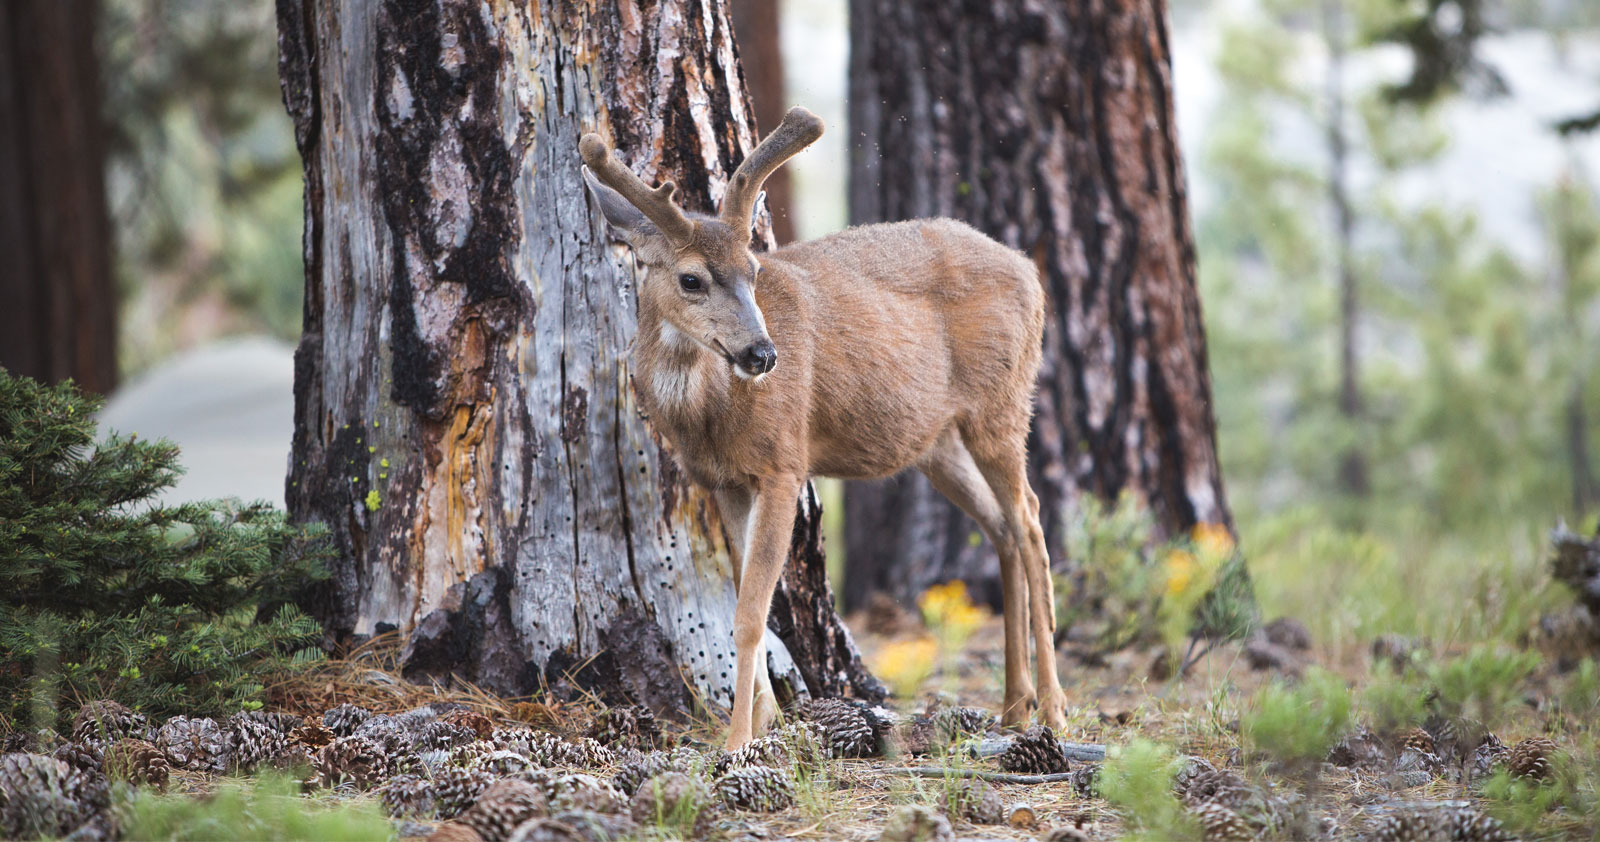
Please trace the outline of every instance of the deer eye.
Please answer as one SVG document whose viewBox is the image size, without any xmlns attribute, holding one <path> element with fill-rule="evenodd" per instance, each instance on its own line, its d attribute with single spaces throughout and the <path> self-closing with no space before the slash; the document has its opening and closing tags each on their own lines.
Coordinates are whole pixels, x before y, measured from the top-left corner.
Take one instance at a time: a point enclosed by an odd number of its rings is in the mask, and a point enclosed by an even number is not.
<svg viewBox="0 0 1600 842">
<path fill-rule="evenodd" d="M 697 292 L 704 289 L 704 284 L 702 279 L 697 275 L 690 273 L 680 274 L 678 279 L 680 286 L 684 291 Z"/>
</svg>

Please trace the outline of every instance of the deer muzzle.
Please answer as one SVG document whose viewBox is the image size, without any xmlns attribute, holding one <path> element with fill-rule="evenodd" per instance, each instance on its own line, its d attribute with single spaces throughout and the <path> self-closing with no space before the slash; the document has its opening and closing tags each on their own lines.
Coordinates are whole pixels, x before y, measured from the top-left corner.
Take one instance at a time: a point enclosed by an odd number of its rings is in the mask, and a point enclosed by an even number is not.
<svg viewBox="0 0 1600 842">
<path fill-rule="evenodd" d="M 774 369 L 777 363 L 777 355 L 776 348 L 770 340 L 764 338 L 752 344 L 741 352 L 736 359 L 736 369 L 743 375 L 754 378 L 765 374 Z"/>
</svg>

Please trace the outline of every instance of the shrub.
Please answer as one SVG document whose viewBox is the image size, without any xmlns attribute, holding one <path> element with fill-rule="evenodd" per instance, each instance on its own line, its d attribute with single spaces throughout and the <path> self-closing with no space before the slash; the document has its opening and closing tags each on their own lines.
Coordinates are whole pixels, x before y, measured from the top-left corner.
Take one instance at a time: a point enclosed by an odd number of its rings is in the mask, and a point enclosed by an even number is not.
<svg viewBox="0 0 1600 842">
<path fill-rule="evenodd" d="M 1478 721 L 1492 729 L 1503 720 L 1505 713 L 1521 697 L 1523 681 L 1540 661 L 1539 654 L 1532 652 L 1508 652 L 1480 644 L 1463 656 L 1434 665 L 1428 677 L 1438 693 L 1435 703 L 1440 713 L 1449 717 L 1463 717 Z"/>
<path fill-rule="evenodd" d="M 1200 829 L 1173 792 L 1172 781 L 1185 762 L 1169 747 L 1136 737 L 1125 746 L 1111 748 L 1100 771 L 1098 783 L 1101 794 L 1116 808 L 1136 837 L 1171 840 L 1201 839 Z"/>
<path fill-rule="evenodd" d="M 1350 720 L 1352 704 L 1350 693 L 1343 680 L 1336 675 L 1321 669 L 1311 669 L 1297 686 L 1275 684 L 1263 689 L 1241 722 L 1243 734 L 1253 747 L 1290 766 L 1315 766 L 1344 733 Z"/>
<path fill-rule="evenodd" d="M 1397 675 L 1386 662 L 1374 666 L 1372 679 L 1361 692 L 1361 707 L 1368 717 L 1372 727 L 1382 734 L 1393 734 L 1422 724 L 1427 714 L 1429 691 L 1408 674 Z"/>
<path fill-rule="evenodd" d="M 97 400 L 66 384 L 51 388 L 0 370 L 0 681 L 0 716 L 47 725 L 76 707 L 62 702 L 111 697 L 149 713 L 204 715 L 255 706 L 266 674 L 315 658 L 321 627 L 289 603 L 293 592 L 326 575 L 321 565 L 325 544 L 316 532 L 288 526 L 282 513 L 263 503 L 215 502 L 162 507 L 151 497 L 172 484 L 179 471 L 175 445 L 115 436 L 95 445 Z"/>
<path fill-rule="evenodd" d="M 1068 628 L 1076 621 L 1094 622 L 1099 646 L 1108 651 L 1139 643 L 1164 642 L 1175 659 L 1185 638 L 1191 635 L 1229 639 L 1242 637 L 1252 629 L 1258 613 L 1248 572 L 1228 530 L 1219 524 L 1197 524 L 1191 534 L 1161 545 L 1153 545 L 1151 518 L 1132 493 L 1124 493 L 1109 511 L 1098 499 L 1086 495 L 1067 531 L 1066 554 L 1080 565 L 1079 573 L 1060 582 L 1056 589 L 1058 626 Z"/>
<path fill-rule="evenodd" d="M 237 780 L 223 784 L 214 795 L 202 800 L 179 795 L 160 795 L 145 787 L 127 794 L 118 806 L 125 838 L 136 840 L 218 840 L 222 839 L 279 840 L 372 840 L 382 842 L 393 838 L 392 827 L 372 800 L 348 800 L 330 803 L 301 798 L 297 781 L 285 776 L 265 776 L 251 780 Z"/>
</svg>

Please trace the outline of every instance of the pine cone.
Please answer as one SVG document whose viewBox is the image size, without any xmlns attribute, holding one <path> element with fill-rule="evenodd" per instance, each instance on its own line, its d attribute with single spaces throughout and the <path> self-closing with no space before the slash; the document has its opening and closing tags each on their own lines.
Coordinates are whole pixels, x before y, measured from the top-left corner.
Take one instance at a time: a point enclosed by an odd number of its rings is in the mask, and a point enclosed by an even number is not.
<svg viewBox="0 0 1600 842">
<path fill-rule="evenodd" d="M 107 742 L 122 738 L 146 739 L 150 736 L 147 718 L 112 700 L 100 700 L 87 703 L 80 707 L 73 724 L 73 739 L 80 743 L 95 740 Z"/>
<path fill-rule="evenodd" d="M 103 768 L 104 744 L 98 741 L 63 743 L 52 752 L 51 756 L 67 764 L 73 769 L 86 772 L 101 773 Z"/>
<path fill-rule="evenodd" d="M 1556 744 L 1551 739 L 1539 737 L 1524 740 L 1514 745 L 1505 753 L 1504 763 L 1513 776 L 1539 780 L 1548 780 L 1553 774 L 1554 770 L 1551 759 L 1557 750 Z"/>
<path fill-rule="evenodd" d="M 1261 632 L 1269 642 L 1290 650 L 1309 651 L 1312 643 L 1309 631 L 1304 624 L 1291 617 L 1280 617 L 1269 622 L 1262 627 Z"/>
<path fill-rule="evenodd" d="M 414 775 L 395 775 L 385 783 L 380 794 L 380 800 L 387 814 L 393 817 L 406 817 L 427 818 L 433 815 L 438 805 L 432 782 Z"/>
<path fill-rule="evenodd" d="M 1515 838 L 1504 830 L 1500 823 L 1469 806 L 1452 806 L 1429 806 L 1405 807 L 1391 812 L 1374 822 L 1372 836 L 1378 842 L 1433 842 L 1438 839 L 1453 842 L 1510 842 Z"/>
<path fill-rule="evenodd" d="M 226 738 L 227 742 L 226 758 L 230 769 L 247 773 L 268 764 L 284 753 L 288 746 L 288 737 L 269 725 L 251 718 L 235 716 L 228 721 Z"/>
<path fill-rule="evenodd" d="M 734 769 L 755 766 L 767 766 L 782 767 L 790 765 L 792 761 L 788 750 L 780 735 L 774 733 L 759 737 L 737 750 L 720 754 L 716 759 L 713 769 L 713 777 L 720 777 Z"/>
<path fill-rule="evenodd" d="M 325 712 L 323 718 L 323 725 L 338 736 L 350 736 L 361 723 L 372 716 L 369 710 L 346 702 Z"/>
<path fill-rule="evenodd" d="M 230 718 L 231 721 L 247 721 L 265 727 L 286 737 L 296 728 L 304 723 L 304 718 L 295 713 L 257 711 L 239 711 Z"/>
<path fill-rule="evenodd" d="M 124 738 L 111 745 L 104 755 L 104 770 L 106 775 L 114 779 L 125 780 L 135 784 L 151 785 L 164 790 L 169 782 L 170 766 L 164 752 L 151 743 L 141 740 Z"/>
<path fill-rule="evenodd" d="M 1362 769 L 1373 767 L 1385 762 L 1386 755 L 1382 745 L 1370 731 L 1364 727 L 1343 737 L 1328 753 L 1326 761 L 1338 767 Z"/>
<path fill-rule="evenodd" d="M 1475 777 L 1482 777 L 1491 774 L 1495 766 L 1503 762 L 1509 750 L 1501 740 L 1491 733 L 1483 742 L 1476 747 L 1473 754 L 1473 772 Z"/>
<path fill-rule="evenodd" d="M 289 737 L 291 742 L 303 746 L 309 750 L 314 751 L 331 743 L 337 736 L 334 731 L 317 721 L 307 721 L 290 732 Z"/>
<path fill-rule="evenodd" d="M 1487 741 L 1500 742 L 1481 721 L 1467 717 L 1435 715 L 1425 722 L 1423 727 L 1433 738 L 1436 746 L 1435 753 L 1453 760 L 1468 756 Z"/>
<path fill-rule="evenodd" d="M 591 726 L 588 736 L 609 748 L 653 749 L 662 741 L 658 722 L 653 712 L 646 708 L 634 705 L 608 708 L 598 715 Z"/>
<path fill-rule="evenodd" d="M 449 768 L 443 771 L 434 779 L 433 786 L 437 804 L 436 813 L 439 818 L 446 819 L 453 818 L 475 803 L 483 792 L 494 783 L 495 777 L 487 771 Z"/>
<path fill-rule="evenodd" d="M 1187 798 L 1189 792 L 1194 786 L 1196 781 L 1216 774 L 1218 770 L 1210 761 L 1198 756 L 1187 756 L 1183 765 L 1174 777 L 1172 784 L 1173 792 L 1181 798 Z"/>
<path fill-rule="evenodd" d="M 437 719 L 412 729 L 412 745 L 416 750 L 449 749 L 474 742 L 477 738 L 476 732 L 465 726 L 441 719 Z"/>
<path fill-rule="evenodd" d="M 486 842 L 472 828 L 450 820 L 440 825 L 426 838 L 425 842 Z"/>
<path fill-rule="evenodd" d="M 693 772 L 703 765 L 702 759 L 690 749 L 680 748 L 670 752 L 658 751 L 636 757 L 624 762 L 613 777 L 612 784 L 626 795 L 634 795 L 645 780 L 661 774 L 670 772 L 687 773 Z"/>
<path fill-rule="evenodd" d="M 773 812 L 787 808 L 794 802 L 793 783 L 783 771 L 766 766 L 752 765 L 731 769 L 716 782 L 716 789 L 724 804 L 733 809 L 766 812 Z"/>
<path fill-rule="evenodd" d="M 528 819 L 549 814 L 550 800 L 544 788 L 521 780 L 505 779 L 496 782 L 487 788 L 473 805 L 459 815 L 455 821 L 474 829 L 485 842 L 502 842 L 510 836 L 513 830 Z"/>
<path fill-rule="evenodd" d="M 898 741 L 900 750 L 912 755 L 925 755 L 933 753 L 936 746 L 942 747 L 946 741 L 941 738 L 938 726 L 930 715 L 917 715 L 899 732 Z"/>
<path fill-rule="evenodd" d="M 156 743 L 175 768 L 204 772 L 221 772 L 226 768 L 227 756 L 227 735 L 214 719 L 208 718 L 191 718 L 184 716 L 177 716 L 169 720 L 158 732 Z"/>
<path fill-rule="evenodd" d="M 440 718 L 444 721 L 471 730 L 475 735 L 476 739 L 488 739 L 494 731 L 494 726 L 492 722 L 487 716 L 467 708 L 461 708 L 447 712 Z"/>
<path fill-rule="evenodd" d="M 1448 830 L 1448 838 L 1462 842 L 1514 842 L 1515 836 L 1505 830 L 1499 821 L 1468 806 L 1446 808 L 1445 813 L 1445 825 Z"/>
<path fill-rule="evenodd" d="M 1420 752 L 1432 754 L 1437 753 L 1436 745 L 1433 736 L 1427 731 L 1421 728 L 1414 728 L 1401 736 L 1401 743 L 1402 749 L 1410 749 Z"/>
<path fill-rule="evenodd" d="M 0 756 L 0 837 L 8 839 L 57 838 L 68 834 L 89 818 L 90 811 L 80 799 L 83 777 L 64 763 L 42 755 L 13 753 Z"/>
<path fill-rule="evenodd" d="M 997 719 L 989 712 L 978 708 L 962 706 L 941 709 L 933 714 L 932 720 L 940 738 L 947 744 L 966 737 L 985 734 L 996 725 Z"/>
<path fill-rule="evenodd" d="M 361 736 L 339 737 L 318 751 L 313 763 L 318 782 L 325 786 L 334 787 L 347 782 L 362 790 L 369 789 L 390 775 L 390 761 L 382 747 L 372 740 Z"/>
<path fill-rule="evenodd" d="M 504 741 L 504 748 L 526 755 L 535 765 L 543 767 L 590 767 L 612 765 L 615 756 L 612 751 L 591 738 L 570 741 L 553 734 L 520 729 L 512 738 Z M 496 742 L 500 743 L 501 732 L 496 731 Z"/>
<path fill-rule="evenodd" d="M 1192 813 L 1201 826 L 1206 842 L 1245 842 L 1256 837 L 1255 829 L 1245 819 L 1232 809 L 1212 802 L 1204 802 L 1193 808 Z"/>
<path fill-rule="evenodd" d="M 362 737 L 371 741 L 388 753 L 402 752 L 411 748 L 416 735 L 395 717 L 384 714 L 375 714 L 365 720 L 355 728 L 351 736 Z"/>
<path fill-rule="evenodd" d="M 1423 772 L 1430 778 L 1443 776 L 1446 770 L 1446 765 L 1442 758 L 1435 754 L 1407 748 L 1402 750 L 1395 762 L 1394 769 L 1396 773 L 1417 772 Z"/>
<path fill-rule="evenodd" d="M 609 783 L 591 775 L 583 774 L 568 774 L 555 779 L 550 788 L 550 804 L 552 812 L 583 811 L 609 814 L 626 812 L 628 800 L 621 792 Z"/>
<path fill-rule="evenodd" d="M 1096 798 L 1100 796 L 1099 787 L 1100 764 L 1084 764 L 1076 768 L 1073 772 L 1071 782 L 1074 792 L 1081 798 Z"/>
<path fill-rule="evenodd" d="M 1179 796 L 1186 804 L 1193 806 L 1203 803 L 1215 803 L 1237 811 L 1255 798 L 1255 792 L 1248 782 L 1237 773 L 1231 770 L 1213 768 L 1193 775 Z"/>
<path fill-rule="evenodd" d="M 842 699 L 808 699 L 796 706 L 796 715 L 802 720 L 812 722 L 820 726 L 835 757 L 869 757 L 879 754 L 875 730 L 868 714 L 863 711 L 864 706 Z"/>
<path fill-rule="evenodd" d="M 1045 726 L 1035 726 L 1014 741 L 1012 745 L 999 755 L 998 762 L 1003 771 L 1027 774 L 1048 774 L 1066 772 L 1069 768 L 1068 760 L 1053 732 Z"/>
<path fill-rule="evenodd" d="M 710 835 L 712 821 L 716 813 L 712 790 L 700 777 L 682 772 L 666 772 L 647 779 L 637 788 L 630 805 L 630 814 L 633 820 L 641 825 L 656 826 L 675 824 L 690 826 L 674 828 L 687 838 L 704 839 Z"/>
<path fill-rule="evenodd" d="M 537 818 L 524 823 L 515 830 L 506 842 L 608 842 L 633 837 L 637 829 L 627 814 L 609 814 L 574 810 L 561 813 L 547 819 Z"/>
<path fill-rule="evenodd" d="M 947 792 L 946 808 L 950 816 L 976 824 L 1002 824 L 1005 819 L 1005 809 L 998 792 L 981 779 L 971 778 L 957 780 Z"/>
<path fill-rule="evenodd" d="M 891 814 L 879 837 L 879 842 L 954 842 L 955 837 L 948 819 L 923 806 L 914 805 L 899 807 Z"/>
<path fill-rule="evenodd" d="M 530 759 L 514 752 L 499 750 L 495 750 L 486 754 L 474 757 L 469 767 L 484 770 L 498 776 L 512 775 L 536 768 Z"/>
</svg>

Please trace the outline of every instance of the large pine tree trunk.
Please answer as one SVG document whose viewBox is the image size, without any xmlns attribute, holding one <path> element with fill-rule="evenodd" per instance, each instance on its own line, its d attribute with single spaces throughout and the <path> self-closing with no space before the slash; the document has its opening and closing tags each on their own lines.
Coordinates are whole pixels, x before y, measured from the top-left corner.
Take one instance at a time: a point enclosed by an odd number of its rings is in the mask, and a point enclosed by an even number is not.
<svg viewBox="0 0 1600 842">
<path fill-rule="evenodd" d="M 1032 481 L 1041 499 L 1043 525 L 1053 551 L 1060 549 L 1066 516 L 1079 493 L 1109 499 L 1130 490 L 1148 505 L 1162 534 L 1180 533 L 1199 521 L 1231 524 L 1218 467 L 1205 344 L 1195 283 L 1195 261 L 1172 103 L 1171 65 L 1164 0 L 957 1 L 851 0 L 851 217 L 856 223 L 940 215 L 962 219 L 1032 257 L 1040 268 L 1052 304 L 1030 451 Z M 847 604 L 878 588 L 904 599 L 941 580 L 962 578 L 997 595 L 994 554 L 976 540 L 977 529 L 915 474 L 846 489 Z"/>
<path fill-rule="evenodd" d="M 758 128 L 763 132 L 770 131 L 778 126 L 789 107 L 785 94 L 784 63 L 781 48 L 780 27 L 781 9 L 779 0 L 730 0 L 730 12 Z M 795 238 L 791 204 L 792 200 L 791 177 L 788 167 L 783 167 L 770 174 L 764 185 L 772 220 L 772 231 L 778 245 L 790 244 Z"/>
<path fill-rule="evenodd" d="M 72 377 L 81 388 L 106 393 L 116 384 L 116 297 L 110 262 L 110 231 L 104 184 L 104 134 L 100 111 L 100 82 L 93 23 L 98 17 L 95 0 L 10 0 L 0 5 L 0 256 L 0 302 L 0 364 L 12 372 L 52 383 Z"/>
<path fill-rule="evenodd" d="M 577 147 L 582 131 L 599 130 L 647 179 L 675 179 L 688 208 L 708 211 L 755 136 L 724 6 L 714 0 L 689 4 L 482 3 L 477 0 L 278 0 L 282 83 L 306 169 L 305 332 L 296 356 L 296 428 L 286 497 L 296 519 L 325 521 L 343 551 L 330 586 L 309 599 L 337 639 L 397 626 L 408 634 L 407 674 L 456 677 L 505 694 L 580 688 L 669 710 L 688 706 L 691 688 L 713 705 L 731 703 L 733 591 L 724 535 L 709 495 L 689 486 L 634 405 L 626 356 L 635 328 L 634 272 L 627 253 L 609 242 L 585 199 Z M 816 505 L 804 506 L 775 624 L 789 637 L 772 648 L 775 679 L 812 692 L 873 694 L 875 687 L 834 614 L 821 567 Z"/>
</svg>

